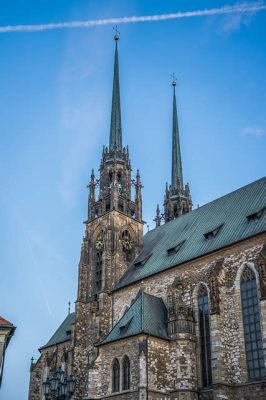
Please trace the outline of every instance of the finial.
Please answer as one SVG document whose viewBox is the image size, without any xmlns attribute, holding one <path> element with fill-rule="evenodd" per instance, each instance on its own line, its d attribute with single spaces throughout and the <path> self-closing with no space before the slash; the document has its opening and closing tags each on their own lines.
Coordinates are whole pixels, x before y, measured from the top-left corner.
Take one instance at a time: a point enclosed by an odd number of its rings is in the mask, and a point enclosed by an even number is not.
<svg viewBox="0 0 266 400">
<path fill-rule="evenodd" d="M 68 305 L 68 316 L 70 314 L 70 310 L 71 302 L 69 300 Z"/>
<path fill-rule="evenodd" d="M 33 364 L 34 360 L 33 355 L 31 358 L 31 364 Z"/>
<path fill-rule="evenodd" d="M 114 36 L 114 40 L 117 41 L 119 40 L 120 31 L 119 33 L 118 29 L 117 24 L 114 28 L 113 26 L 113 30 L 116 32 Z"/>
<path fill-rule="evenodd" d="M 175 75 L 175 73 L 173 73 L 171 74 L 172 80 L 172 85 L 175 89 L 177 79 Z"/>
</svg>

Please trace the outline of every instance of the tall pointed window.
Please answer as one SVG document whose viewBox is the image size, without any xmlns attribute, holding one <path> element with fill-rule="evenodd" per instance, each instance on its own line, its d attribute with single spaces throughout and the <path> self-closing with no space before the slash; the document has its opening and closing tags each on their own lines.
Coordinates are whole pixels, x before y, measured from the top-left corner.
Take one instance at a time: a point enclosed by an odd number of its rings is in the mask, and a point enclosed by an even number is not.
<svg viewBox="0 0 266 400">
<path fill-rule="evenodd" d="M 102 288 L 102 264 L 103 252 L 101 251 L 97 251 L 96 254 L 96 262 L 95 279 L 95 287 L 96 291 L 100 291 Z"/>
<path fill-rule="evenodd" d="M 241 278 L 241 293 L 242 309 L 245 341 L 246 355 L 248 375 L 250 380 L 257 380 L 265 377 L 264 356 L 263 358 L 262 340 L 259 304 L 258 297 L 256 280 L 254 272 L 250 268 L 246 267 L 243 272 Z"/>
<path fill-rule="evenodd" d="M 128 357 L 129 356 L 125 356 L 123 360 L 123 386 L 122 384 L 123 390 L 129 390 L 130 388 L 130 361 Z"/>
<path fill-rule="evenodd" d="M 115 392 L 119 392 L 120 388 L 120 366 L 119 362 L 117 358 L 116 357 L 113 363 L 112 374 L 112 391 Z"/>
<path fill-rule="evenodd" d="M 206 287 L 202 284 L 199 289 L 198 296 L 198 302 L 199 322 L 200 344 L 200 357 L 202 380 L 202 387 L 209 387 L 212 383 L 211 357 L 210 327 L 209 314 L 209 308 L 208 293 Z"/>
<path fill-rule="evenodd" d="M 95 243 L 96 252 L 95 257 L 95 287 L 96 291 L 100 291 L 102 288 L 102 270 L 103 258 L 104 242 L 105 238 L 104 237 L 104 233 L 105 232 L 101 231 L 98 236 Z"/>
</svg>

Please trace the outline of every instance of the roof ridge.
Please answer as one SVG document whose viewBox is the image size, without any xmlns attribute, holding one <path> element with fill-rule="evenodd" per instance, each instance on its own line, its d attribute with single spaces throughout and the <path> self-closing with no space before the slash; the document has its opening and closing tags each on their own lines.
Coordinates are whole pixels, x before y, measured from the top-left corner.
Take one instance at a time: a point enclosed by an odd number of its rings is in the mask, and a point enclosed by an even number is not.
<svg viewBox="0 0 266 400">
<path fill-rule="evenodd" d="M 13 326 L 13 323 L 12 323 L 4 318 L 0 316 L 0 325 L 8 325 Z"/>
<path fill-rule="evenodd" d="M 202 205 L 192 210 L 188 213 L 183 214 L 177 218 L 180 220 L 185 218 L 192 213 L 194 213 L 203 208 L 224 198 L 248 187 L 254 185 L 260 181 L 266 180 L 266 176 L 264 176 L 260 178 L 247 184 L 236 189 L 221 196 Z M 154 228 L 147 232 L 144 236 L 149 235 L 149 233 L 153 232 L 157 229 L 161 229 L 167 225 L 174 223 L 177 220 L 175 219 L 174 219 L 164 224 Z"/>
<path fill-rule="evenodd" d="M 142 253 L 142 259 L 146 253 L 152 255 L 140 266 L 133 262 L 129 267 L 116 286 L 113 291 L 119 290 L 126 286 L 139 282 L 148 277 L 206 255 L 250 238 L 265 232 L 266 228 L 266 212 L 260 214 L 255 224 L 247 217 L 265 208 L 266 177 L 263 177 L 258 180 L 241 187 L 192 211 L 181 216 L 151 231 L 144 236 Z M 179 242 L 185 240 L 184 244 L 173 254 L 166 251 L 177 244 L 175 241 L 178 237 Z M 222 225 L 223 228 L 209 238 L 206 234 L 214 230 Z"/>
</svg>

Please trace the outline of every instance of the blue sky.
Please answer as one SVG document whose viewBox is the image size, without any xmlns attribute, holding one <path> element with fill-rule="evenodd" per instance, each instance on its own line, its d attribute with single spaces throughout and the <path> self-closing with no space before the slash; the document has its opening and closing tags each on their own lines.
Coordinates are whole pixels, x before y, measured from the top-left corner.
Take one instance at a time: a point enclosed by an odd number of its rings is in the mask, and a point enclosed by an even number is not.
<svg viewBox="0 0 266 400">
<path fill-rule="evenodd" d="M 0 315 L 10 320 L 18 327 L 8 350 L 0 398 L 4 400 L 27 399 L 30 357 L 38 358 L 38 347 L 46 343 L 67 312 L 67 301 L 75 302 L 77 287 L 77 268 L 87 209 L 87 184 L 92 166 L 98 169 L 103 144 L 108 144 L 114 48 L 112 25 L 93 28 L 22 33 L 0 33 L 1 72 L 0 101 L 1 117 L 0 176 L 1 184 L 0 207 L 1 228 L 0 283 L 1 304 Z M 157 202 L 162 204 L 165 182 L 170 180 L 172 93 L 170 74 L 174 71 L 178 78 L 177 97 L 184 177 L 190 184 L 194 206 L 201 205 L 265 175 L 266 116 L 265 112 L 266 98 L 266 11 L 250 16 L 238 14 L 122 25 L 119 46 L 123 136 L 124 143 L 129 145 L 133 169 L 140 168 L 144 187 L 143 194 L 144 218 L 151 228 Z M 31 24 L 140 15 L 149 15 L 221 7 L 234 1 L 209 1 L 146 0 L 67 0 L 0 0 L 0 25 Z"/>
</svg>

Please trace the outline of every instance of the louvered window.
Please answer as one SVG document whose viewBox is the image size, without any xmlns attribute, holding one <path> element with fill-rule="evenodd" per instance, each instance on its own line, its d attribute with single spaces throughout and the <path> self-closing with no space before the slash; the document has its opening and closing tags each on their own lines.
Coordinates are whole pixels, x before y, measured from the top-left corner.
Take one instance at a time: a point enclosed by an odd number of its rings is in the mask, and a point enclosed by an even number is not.
<svg viewBox="0 0 266 400">
<path fill-rule="evenodd" d="M 98 251 L 96 254 L 96 260 L 95 283 L 96 291 L 100 291 L 102 288 L 102 263 L 103 253 L 102 251 Z"/>
</svg>

